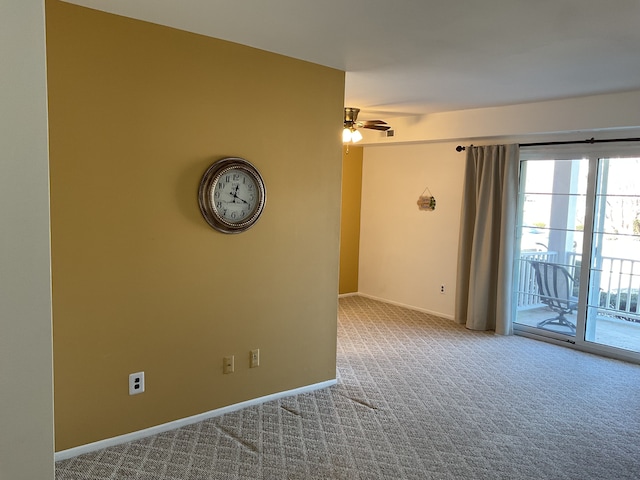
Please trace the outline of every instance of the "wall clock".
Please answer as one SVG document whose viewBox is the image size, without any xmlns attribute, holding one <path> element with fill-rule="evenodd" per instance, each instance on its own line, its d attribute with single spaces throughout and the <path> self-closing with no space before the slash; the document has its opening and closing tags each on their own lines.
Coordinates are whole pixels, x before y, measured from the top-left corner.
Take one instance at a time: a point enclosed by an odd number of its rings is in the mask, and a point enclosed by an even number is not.
<svg viewBox="0 0 640 480">
<path fill-rule="evenodd" d="M 204 218 L 211 227 L 223 233 L 239 233 L 247 230 L 256 223 L 263 211 L 266 201 L 266 190 L 264 182 L 259 172 L 251 163 L 244 159 L 235 157 L 228 157 L 215 162 L 205 172 L 200 183 L 198 195 L 200 209 Z"/>
</svg>

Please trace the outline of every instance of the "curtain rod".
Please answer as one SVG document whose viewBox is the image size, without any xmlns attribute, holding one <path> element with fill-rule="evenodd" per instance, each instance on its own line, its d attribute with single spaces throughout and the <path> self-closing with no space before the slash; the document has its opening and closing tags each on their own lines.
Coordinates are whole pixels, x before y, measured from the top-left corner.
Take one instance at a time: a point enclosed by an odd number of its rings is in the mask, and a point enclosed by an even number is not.
<svg viewBox="0 0 640 480">
<path fill-rule="evenodd" d="M 549 142 L 527 143 L 520 143 L 519 146 L 522 147 L 548 146 L 557 145 L 582 144 L 608 143 L 619 142 L 640 142 L 640 138 L 637 137 L 633 138 L 609 139 L 603 139 L 597 140 L 592 137 L 592 138 L 579 141 L 561 141 Z M 458 145 L 455 151 L 460 152 L 466 150 L 467 147 Z M 474 147 L 471 144 L 470 147 Z"/>
</svg>

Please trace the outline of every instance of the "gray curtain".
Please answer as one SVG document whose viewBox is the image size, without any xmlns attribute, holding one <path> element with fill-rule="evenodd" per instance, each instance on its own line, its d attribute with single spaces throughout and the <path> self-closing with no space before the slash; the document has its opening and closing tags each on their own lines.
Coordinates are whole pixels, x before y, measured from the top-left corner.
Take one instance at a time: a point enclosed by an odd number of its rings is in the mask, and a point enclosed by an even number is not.
<svg viewBox="0 0 640 480">
<path fill-rule="evenodd" d="M 473 330 L 495 330 L 497 334 L 509 335 L 513 332 L 511 315 L 512 305 L 511 297 L 519 166 L 519 145 L 472 146 L 467 148 L 465 177 L 462 208 L 456 290 L 455 317 L 458 322 Z"/>
</svg>

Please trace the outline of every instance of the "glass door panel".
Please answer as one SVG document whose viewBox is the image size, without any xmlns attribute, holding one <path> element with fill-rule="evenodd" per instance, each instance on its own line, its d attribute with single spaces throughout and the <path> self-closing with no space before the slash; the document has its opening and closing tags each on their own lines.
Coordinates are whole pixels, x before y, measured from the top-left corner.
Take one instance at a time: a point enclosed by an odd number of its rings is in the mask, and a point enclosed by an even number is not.
<svg viewBox="0 0 640 480">
<path fill-rule="evenodd" d="M 598 176 L 595 203 L 593 238 L 585 336 L 585 341 L 640 352 L 640 311 L 638 305 L 638 297 L 640 286 L 640 158 L 601 158 L 598 163 Z"/>
<path fill-rule="evenodd" d="M 517 307 L 515 323 L 530 329 L 534 329 L 551 336 L 576 336 L 576 313 L 578 305 L 579 282 L 582 259 L 583 237 L 585 220 L 589 159 L 568 160 L 534 160 L 521 162 L 520 207 L 518 225 L 519 251 L 517 255 Z"/>
</svg>

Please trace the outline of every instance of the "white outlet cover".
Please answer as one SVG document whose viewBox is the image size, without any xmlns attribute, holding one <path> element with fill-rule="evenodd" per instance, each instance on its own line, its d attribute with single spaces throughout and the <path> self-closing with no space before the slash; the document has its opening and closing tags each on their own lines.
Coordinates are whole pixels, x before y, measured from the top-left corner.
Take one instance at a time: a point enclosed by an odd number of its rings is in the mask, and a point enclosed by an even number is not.
<svg viewBox="0 0 640 480">
<path fill-rule="evenodd" d="M 144 372 L 136 372 L 138 373 L 133 373 L 129 375 L 129 395 L 134 395 L 142 393 L 145 391 L 145 385 Z"/>
</svg>

